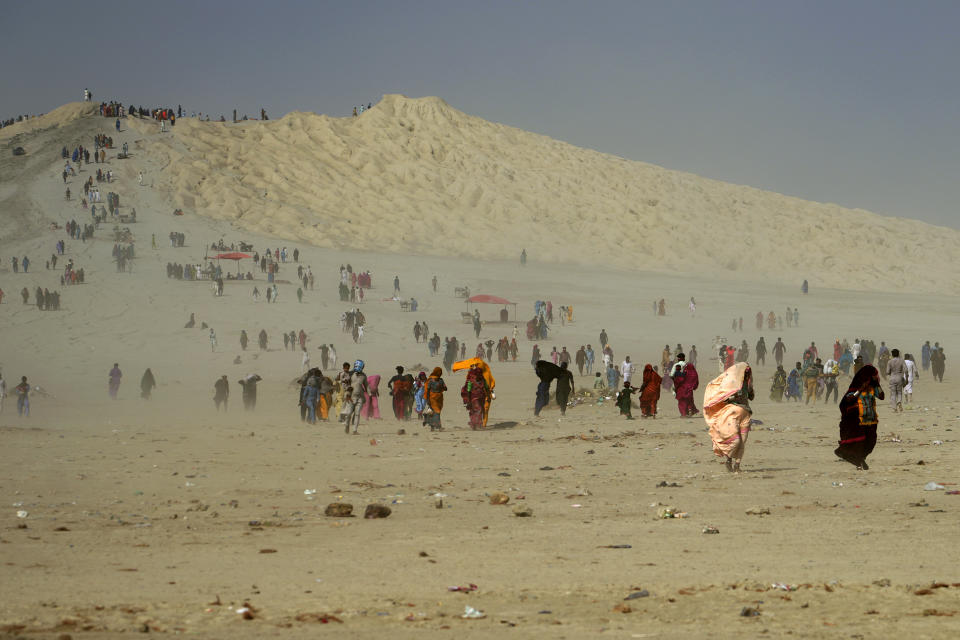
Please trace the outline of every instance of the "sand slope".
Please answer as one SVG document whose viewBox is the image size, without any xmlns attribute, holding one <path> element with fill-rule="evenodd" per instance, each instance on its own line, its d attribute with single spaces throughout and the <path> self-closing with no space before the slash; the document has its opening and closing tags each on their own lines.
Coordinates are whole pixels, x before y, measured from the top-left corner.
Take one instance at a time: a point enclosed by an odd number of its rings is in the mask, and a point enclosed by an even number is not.
<svg viewBox="0 0 960 640">
<path fill-rule="evenodd" d="M 100 103 L 90 102 L 73 102 L 61 106 L 48 113 L 0 129 L 0 140 L 4 140 L 19 134 L 55 127 L 60 127 L 82 117 L 91 116 L 98 113 Z"/>
<path fill-rule="evenodd" d="M 691 272 L 706 269 L 752 279 L 769 278 L 796 286 L 806 277 L 815 286 L 880 289 L 957 290 L 958 266 L 940 266 L 960 238 L 959 232 L 720 182 L 592 151 L 464 114 L 435 97 L 415 99 L 391 94 L 358 118 L 336 118 L 297 112 L 276 121 L 227 124 L 181 120 L 161 147 L 170 162 L 160 183 L 180 206 L 213 217 L 235 220 L 245 228 L 319 246 L 437 255 L 514 258 L 524 246 L 535 260 L 612 264 L 620 267 Z"/>
</svg>

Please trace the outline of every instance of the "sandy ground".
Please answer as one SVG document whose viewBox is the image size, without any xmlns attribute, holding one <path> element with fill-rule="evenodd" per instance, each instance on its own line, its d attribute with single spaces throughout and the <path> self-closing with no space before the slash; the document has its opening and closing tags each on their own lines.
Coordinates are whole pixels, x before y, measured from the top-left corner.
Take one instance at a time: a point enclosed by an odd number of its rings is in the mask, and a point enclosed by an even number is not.
<svg viewBox="0 0 960 640">
<path fill-rule="evenodd" d="M 960 411 L 952 385 L 950 345 L 957 343 L 957 298 L 817 288 L 808 297 L 761 274 L 733 280 L 728 273 L 671 275 L 593 266 L 425 257 L 299 246 L 318 284 L 298 305 L 294 286 L 282 285 L 279 304 L 252 301 L 250 284 L 227 283 L 225 297 L 213 297 L 208 284 L 167 280 L 165 263 L 200 261 L 209 242 L 249 240 L 261 250 L 279 243 L 221 220 L 173 215 L 162 153 L 149 153 L 160 134 L 125 125 L 116 142 L 129 141 L 135 157 L 111 162 L 122 204 L 137 207 L 137 258 L 132 273 L 116 273 L 108 224 L 91 243 L 68 242 L 67 256 L 86 269 L 87 284 L 62 290 L 62 312 L 41 312 L 19 301 L 22 286 L 58 288 L 58 273 L 42 268 L 61 232 L 49 230 L 49 221 L 87 220 L 77 202 L 64 202 L 58 148 L 88 142 L 96 131 L 112 132 L 112 121 L 82 119 L 16 139 L 29 153 L 19 160 L 0 149 L 0 288 L 0 366 L 9 386 L 23 374 L 50 394 L 34 396 L 32 418 L 19 420 L 9 398 L 0 417 L 3 464 L 0 468 L 0 629 L 15 637 L 112 637 L 143 630 L 209 637 L 301 637 L 322 624 L 345 637 L 657 637 L 948 637 L 960 630 L 955 512 Z M 922 377 L 913 406 L 899 417 L 881 408 L 879 444 L 867 473 L 835 460 L 837 407 L 771 403 L 766 394 L 772 365 L 757 369 L 756 420 L 741 475 L 731 476 L 714 458 L 702 419 L 681 419 L 669 395 L 663 396 L 659 420 L 626 422 L 608 402 L 580 404 L 561 418 L 555 407 L 532 418 L 535 378 L 528 363 L 531 344 L 522 338 L 519 362 L 492 364 L 499 385 L 488 432 L 471 432 L 457 399 L 462 374 L 447 376 L 446 432 L 436 434 L 386 416 L 348 437 L 337 424 L 302 425 L 289 381 L 300 372 L 300 354 L 282 349 L 279 332 L 306 329 L 316 364 L 318 343 L 334 342 L 342 359 L 364 358 L 369 372 L 389 376 L 394 365 L 437 365 L 413 339 L 412 322 L 423 319 L 442 336 L 468 337 L 454 286 L 515 299 L 525 320 L 537 298 L 575 306 L 575 323 L 554 327 L 541 348 L 594 344 L 605 327 L 618 359 L 657 363 L 664 343 L 699 346 L 702 389 L 716 369 L 708 347 L 717 334 L 755 344 L 754 313 L 800 306 L 801 328 L 763 334 L 769 344 L 782 334 L 792 363 L 811 339 L 824 348 L 837 338 L 865 336 L 918 353 L 924 339 L 947 346 L 948 372 L 943 385 Z M 370 326 L 360 346 L 338 331 L 337 268 L 345 262 L 373 273 L 374 288 L 362 306 Z M 392 507 L 388 519 L 328 518 L 323 507 L 335 500 Z M 242 412 L 236 380 L 248 371 L 263 375 L 256 412 Z M 417 314 L 404 313 L 387 297 L 394 274 L 421 305 Z M 214 412 L 211 385 L 226 372 L 234 393 L 228 414 Z M 238 333 L 270 333 L 269 353 L 239 352 Z M 182 328 L 190 311 L 215 328 L 221 345 L 212 353 L 204 330 Z M 118 401 L 109 401 L 105 381 L 114 361 L 125 373 Z M 150 402 L 139 399 L 138 381 L 147 366 L 160 382 Z M 29 274 L 12 274 L 8 258 L 28 254 L 34 263 Z M 173 249 L 165 239 L 171 230 L 187 233 L 187 248 Z M 660 520 L 656 511 L 667 505 L 683 510 L 688 518 Z M 649 303 L 667 298 L 668 317 L 652 317 Z M 507 335 L 511 327 L 487 324 L 481 339 Z M 485 612 L 481 620 L 460 619 L 467 605 Z M 730 334 L 730 319 L 741 315 L 747 332 Z M 509 505 L 488 504 L 495 490 L 510 495 Z M 93 165 L 69 182 L 75 195 Z M 447 589 L 473 583 L 479 588 L 465 595 Z M 516 505 L 532 508 L 532 518 L 513 516 Z M 685 309 L 691 294 L 699 303 L 695 319 Z M 930 481 L 942 482 L 947 490 L 923 491 Z M 760 616 L 740 617 L 743 607 L 758 608 Z M 440 278 L 440 293 L 429 291 L 433 274 Z M 236 611 L 252 604 L 252 620 Z M 643 588 L 650 596 L 623 601 Z"/>
</svg>

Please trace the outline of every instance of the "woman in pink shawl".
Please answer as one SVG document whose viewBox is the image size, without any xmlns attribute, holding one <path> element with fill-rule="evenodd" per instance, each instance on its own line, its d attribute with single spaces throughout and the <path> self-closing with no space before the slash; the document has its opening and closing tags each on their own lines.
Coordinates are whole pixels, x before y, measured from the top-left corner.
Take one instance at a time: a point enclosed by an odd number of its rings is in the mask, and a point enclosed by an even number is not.
<svg viewBox="0 0 960 640">
<path fill-rule="evenodd" d="M 369 419 L 380 419 L 381 417 L 379 410 L 379 394 L 378 387 L 381 377 L 374 374 L 367 377 L 367 387 L 369 392 L 366 396 L 365 401 L 361 409 L 361 417 Z"/>
<path fill-rule="evenodd" d="M 695 416 L 698 412 L 694 399 L 694 391 L 699 387 L 699 377 L 694 364 L 686 362 L 684 353 L 677 353 L 676 358 L 676 363 L 671 367 L 669 376 L 672 380 L 674 388 L 674 393 L 678 403 L 678 408 L 681 416 L 686 417 Z"/>
<path fill-rule="evenodd" d="M 746 363 L 740 362 L 729 368 L 707 385 L 704 400 L 704 417 L 709 427 L 709 432 L 712 439 L 714 452 L 717 456 L 724 457 L 727 469 L 734 472 L 739 470 L 750 428 L 752 412 L 749 403 L 754 397 L 751 368 Z"/>
</svg>

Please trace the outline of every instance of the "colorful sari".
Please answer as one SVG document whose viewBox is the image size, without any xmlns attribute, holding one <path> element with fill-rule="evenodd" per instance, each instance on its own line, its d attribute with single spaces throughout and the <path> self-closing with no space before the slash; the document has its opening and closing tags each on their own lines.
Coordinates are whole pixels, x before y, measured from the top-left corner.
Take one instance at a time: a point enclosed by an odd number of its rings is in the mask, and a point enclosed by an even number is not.
<svg viewBox="0 0 960 640">
<path fill-rule="evenodd" d="M 465 382 L 461 390 L 461 398 L 469 414 L 470 428 L 476 430 L 484 427 L 484 416 L 488 395 L 485 381 L 482 372 L 474 365 L 468 371 Z"/>
<path fill-rule="evenodd" d="M 657 410 L 657 403 L 660 397 L 660 392 L 662 380 L 661 376 L 654 370 L 651 364 L 646 364 L 643 371 L 639 401 L 642 417 L 655 417 Z"/>
<path fill-rule="evenodd" d="M 364 404 L 361 409 L 361 416 L 366 419 L 380 419 L 381 417 L 379 410 L 379 393 L 378 388 L 381 377 L 380 375 L 373 374 L 367 377 L 368 394 L 366 396 Z"/>
<path fill-rule="evenodd" d="M 744 453 L 751 422 L 752 411 L 748 402 L 753 399 L 752 372 L 748 364 L 742 362 L 726 369 L 723 373 L 708 384 L 705 391 L 703 414 L 712 440 L 714 453 L 718 456 L 727 458 L 728 468 L 737 470 Z"/>
<path fill-rule="evenodd" d="M 414 384 L 414 408 L 417 413 L 418 418 L 422 418 L 423 412 L 426 406 L 425 387 L 427 377 L 425 372 L 421 371 L 418 376 Z"/>
<path fill-rule="evenodd" d="M 690 416 L 695 415 L 698 411 L 694 401 L 694 391 L 698 388 L 699 384 L 698 372 L 693 364 L 688 362 L 683 365 L 679 372 L 675 372 L 672 377 L 679 411 L 681 416 Z"/>
<path fill-rule="evenodd" d="M 462 360 L 453 364 L 452 370 L 457 371 L 471 367 L 473 364 L 479 370 L 486 385 L 487 394 L 485 398 L 482 419 L 482 424 L 484 428 L 487 424 L 491 403 L 495 396 L 494 389 L 495 391 L 496 381 L 488 364 L 483 360 L 478 357 L 473 359 Z"/>
<path fill-rule="evenodd" d="M 441 415 L 444 399 L 443 394 L 447 389 L 442 377 L 442 368 L 436 367 L 432 372 L 424 386 L 427 406 L 424 410 L 424 424 L 430 427 L 432 431 L 441 429 Z"/>
<path fill-rule="evenodd" d="M 879 371 L 871 365 L 864 365 L 854 377 L 846 393 L 840 401 L 841 420 L 839 424 L 840 438 L 835 455 L 861 469 L 868 469 L 866 459 L 876 446 L 878 418 L 876 406 L 876 399 L 884 400 L 884 392 L 880 386 Z"/>
</svg>

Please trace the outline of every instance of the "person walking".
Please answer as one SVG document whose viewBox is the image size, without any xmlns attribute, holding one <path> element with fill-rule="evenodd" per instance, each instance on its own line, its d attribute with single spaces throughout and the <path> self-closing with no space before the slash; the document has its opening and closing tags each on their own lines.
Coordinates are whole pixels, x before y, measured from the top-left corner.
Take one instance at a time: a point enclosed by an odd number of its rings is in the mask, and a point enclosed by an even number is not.
<svg viewBox="0 0 960 640">
<path fill-rule="evenodd" d="M 30 413 L 30 408 L 29 397 L 31 389 L 26 376 L 22 376 L 20 384 L 15 387 L 15 391 L 17 395 L 17 408 L 18 416 L 23 417 L 29 417 Z"/>
<path fill-rule="evenodd" d="M 150 368 L 147 368 L 142 376 L 140 385 L 141 387 L 141 397 L 147 401 L 151 398 L 152 391 L 157 385 L 154 377 Z"/>
<path fill-rule="evenodd" d="M 754 399 L 753 378 L 751 369 L 746 362 L 738 362 L 708 384 L 705 393 L 703 414 L 708 425 L 715 455 L 724 458 L 727 470 L 733 472 L 739 472 L 750 428 L 753 413 L 749 403 Z"/>
<path fill-rule="evenodd" d="M 912 354 L 906 354 L 904 358 L 905 370 L 905 384 L 903 390 L 906 404 L 912 404 L 913 386 L 915 381 L 919 379 L 919 370 L 914 359 Z"/>
<path fill-rule="evenodd" d="M 561 372 L 557 379 L 555 395 L 556 401 L 560 409 L 561 415 L 565 415 L 570 394 L 574 392 L 574 381 L 572 373 L 568 368 L 569 362 L 564 360 L 560 365 Z"/>
<path fill-rule="evenodd" d="M 684 353 L 678 353 L 672 369 L 668 375 L 672 381 L 675 396 L 677 400 L 680 415 L 684 417 L 692 417 L 698 413 L 694 398 L 694 391 L 699 387 L 699 378 L 695 365 L 686 361 Z"/>
<path fill-rule="evenodd" d="M 112 399 L 116 400 L 122 377 L 122 373 L 119 368 L 118 363 L 114 363 L 113 367 L 108 374 L 108 389 L 109 395 Z"/>
<path fill-rule="evenodd" d="M 903 390 L 906 379 L 906 365 L 898 349 L 892 349 L 890 353 L 892 357 L 886 362 L 886 372 L 890 393 L 890 401 L 891 409 L 895 412 L 903 412 Z"/>
<path fill-rule="evenodd" d="M 833 451 L 838 457 L 854 465 L 859 470 L 869 469 L 866 459 L 875 447 L 877 439 L 878 418 L 876 401 L 885 399 L 884 393 L 880 385 L 879 372 L 871 365 L 864 365 L 855 375 L 839 406 L 841 413 L 839 446 Z"/>
<path fill-rule="evenodd" d="M 227 375 L 223 374 L 215 383 L 214 388 L 215 394 L 213 399 L 215 404 L 216 410 L 219 411 L 222 404 L 224 411 L 228 409 L 229 385 Z"/>
</svg>

